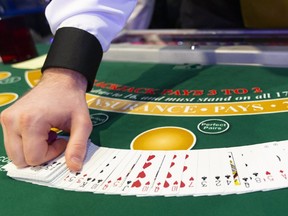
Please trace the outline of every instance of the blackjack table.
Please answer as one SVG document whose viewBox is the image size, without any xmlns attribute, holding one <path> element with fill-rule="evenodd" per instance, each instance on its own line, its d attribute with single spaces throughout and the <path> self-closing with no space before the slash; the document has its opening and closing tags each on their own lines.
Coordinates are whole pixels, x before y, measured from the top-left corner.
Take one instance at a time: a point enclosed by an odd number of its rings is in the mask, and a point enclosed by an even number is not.
<svg viewBox="0 0 288 216">
<path fill-rule="evenodd" d="M 285 66 L 287 59 L 281 59 L 282 65 L 264 65 L 259 62 L 248 64 L 230 64 L 217 63 L 214 58 L 212 63 L 208 64 L 194 60 L 177 63 L 172 59 L 162 62 L 144 61 L 128 60 L 114 61 L 108 56 L 101 64 L 95 80 L 93 89 L 86 96 L 93 125 L 93 130 L 90 137 L 92 142 L 97 145 L 112 148 L 136 150 L 182 150 L 209 149 L 242 146 L 247 146 L 259 143 L 288 140 L 287 124 L 288 118 L 288 70 Z M 146 197 L 111 195 L 75 192 L 46 187 L 15 180 L 7 176 L 5 170 L 1 168 L 9 162 L 3 146 L 3 136 L 1 130 L 0 163 L 0 214 L 4 216 L 25 215 L 29 216 L 40 215 L 140 215 L 240 215 L 284 215 L 287 211 L 288 189 L 283 189 L 252 193 L 195 197 L 191 196 L 179 197 L 150 196 Z M 6 108 L 21 97 L 26 92 L 35 86 L 41 77 L 41 73 L 39 69 L 16 68 L 8 64 L 0 64 L 0 112 Z M 163 128 L 175 130 L 180 128 L 194 135 L 194 142 L 170 142 L 165 146 L 161 145 L 159 140 L 146 143 L 136 142 L 138 137 L 152 130 Z M 38 45 L 39 54 L 45 54 L 50 45 Z M 257 52 L 256 56 L 260 59 L 268 52 Z M 281 55 L 283 48 L 279 51 L 271 50 Z M 246 60 L 252 60 L 248 56 Z M 55 109 L 59 108 L 55 103 Z M 281 60 L 275 58 L 276 62 Z"/>
</svg>

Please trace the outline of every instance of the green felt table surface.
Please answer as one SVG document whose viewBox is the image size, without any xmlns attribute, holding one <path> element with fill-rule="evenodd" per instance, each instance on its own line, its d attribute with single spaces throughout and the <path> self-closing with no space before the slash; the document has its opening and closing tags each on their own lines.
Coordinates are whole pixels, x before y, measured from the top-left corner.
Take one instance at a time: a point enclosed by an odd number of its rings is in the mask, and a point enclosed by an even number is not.
<svg viewBox="0 0 288 216">
<path fill-rule="evenodd" d="M 287 68 L 272 68 L 257 66 L 241 66 L 211 65 L 205 66 L 118 62 L 103 62 L 100 67 L 93 90 L 88 94 L 91 99 L 90 108 L 90 115 L 103 114 L 109 117 L 105 123 L 94 126 L 90 139 L 97 145 L 116 148 L 129 149 L 132 141 L 139 134 L 152 128 L 167 126 L 173 126 L 182 127 L 193 132 L 197 138 L 195 149 L 202 149 L 241 146 L 272 141 L 288 140 L 287 125 L 288 115 L 287 110 L 288 72 Z M 284 215 L 287 211 L 288 189 L 265 192 L 260 192 L 238 195 L 192 197 L 135 197 L 74 192 L 40 186 L 13 180 L 7 176 L 2 169 L 0 175 L 0 215 L 90 215 L 242 215 Z M 0 94 L 7 93 L 16 93 L 19 97 L 30 88 L 27 69 L 14 69 L 9 65 L 0 64 L 0 74 L 6 71 L 10 72 L 10 77 L 0 79 Z M 197 129 L 198 124 L 203 121 L 216 118 L 229 122 L 230 128 L 221 134 L 206 134 Z M 3 144 L 3 136 L 1 130 L 0 139 L 0 167 L 7 163 L 7 159 Z M 147 108 L 132 109 L 131 106 L 140 104 Z M 189 106 L 190 112 L 185 114 L 183 106 Z M 0 112 L 11 104 L 0 105 Z M 148 102 L 152 102 L 157 108 L 151 108 Z M 40 47 L 40 52 L 45 52 L 46 47 Z M 204 112 L 202 108 L 207 108 L 209 112 Z M 130 107 L 124 109 L 122 105 Z"/>
</svg>

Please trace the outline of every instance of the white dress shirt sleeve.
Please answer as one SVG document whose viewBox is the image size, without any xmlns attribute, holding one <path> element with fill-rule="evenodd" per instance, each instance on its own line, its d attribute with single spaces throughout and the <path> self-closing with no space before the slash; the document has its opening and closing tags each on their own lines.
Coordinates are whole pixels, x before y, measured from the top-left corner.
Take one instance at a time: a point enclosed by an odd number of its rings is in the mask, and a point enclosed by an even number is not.
<svg viewBox="0 0 288 216">
<path fill-rule="evenodd" d="M 43 66 L 42 68 L 42 72 L 49 68 L 64 68 L 76 71 L 83 75 L 88 80 L 87 91 L 90 91 L 93 87 L 94 80 L 101 61 L 102 60 L 103 52 L 107 51 L 112 41 L 122 29 L 133 10 L 138 0 L 52 0 L 46 8 L 46 16 L 53 34 L 54 34 L 54 38 Z"/>
<path fill-rule="evenodd" d="M 95 36 L 99 41 L 102 47 L 103 51 L 107 51 L 109 47 L 111 42 L 117 35 L 121 31 L 134 8 L 138 0 L 52 0 L 49 4 L 46 9 L 46 16 L 53 34 L 60 28 L 65 27 L 73 27 L 81 29 L 86 31 Z"/>
</svg>

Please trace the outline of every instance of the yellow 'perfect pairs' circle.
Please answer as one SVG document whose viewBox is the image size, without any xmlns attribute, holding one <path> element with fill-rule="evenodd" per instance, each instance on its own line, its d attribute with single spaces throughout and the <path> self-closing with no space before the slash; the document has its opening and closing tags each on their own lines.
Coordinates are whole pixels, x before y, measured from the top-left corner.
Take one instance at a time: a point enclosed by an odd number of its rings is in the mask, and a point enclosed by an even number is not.
<svg viewBox="0 0 288 216">
<path fill-rule="evenodd" d="M 170 127 L 166 126 L 168 127 L 160 127 L 149 130 L 142 133 L 135 137 L 131 143 L 131 149 L 138 150 L 186 150 L 190 149 L 194 146 L 196 142 L 196 138 L 194 134 L 190 131 L 184 128 L 178 127 Z"/>
</svg>

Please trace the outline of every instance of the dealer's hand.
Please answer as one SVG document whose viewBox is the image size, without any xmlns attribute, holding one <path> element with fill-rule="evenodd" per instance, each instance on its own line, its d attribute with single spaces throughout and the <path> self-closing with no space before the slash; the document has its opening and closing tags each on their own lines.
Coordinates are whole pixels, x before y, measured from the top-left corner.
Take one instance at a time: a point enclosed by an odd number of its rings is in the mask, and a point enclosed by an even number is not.
<svg viewBox="0 0 288 216">
<path fill-rule="evenodd" d="M 6 150 L 8 156 L 17 167 L 24 167 L 30 165 L 39 165 L 56 157 L 64 151 L 67 145 L 65 156 L 67 165 L 73 172 L 81 169 L 86 150 L 86 144 L 92 129 L 92 126 L 85 98 L 85 93 L 87 85 L 86 79 L 80 74 L 70 70 L 53 68 L 45 71 L 38 85 L 11 106 L 1 113 L 1 120 L 4 136 L 4 142 Z M 70 133 L 70 138 L 68 143 L 62 139 L 58 139 L 50 144 L 48 142 L 48 134 L 51 128 L 57 128 Z"/>
</svg>

